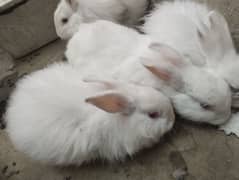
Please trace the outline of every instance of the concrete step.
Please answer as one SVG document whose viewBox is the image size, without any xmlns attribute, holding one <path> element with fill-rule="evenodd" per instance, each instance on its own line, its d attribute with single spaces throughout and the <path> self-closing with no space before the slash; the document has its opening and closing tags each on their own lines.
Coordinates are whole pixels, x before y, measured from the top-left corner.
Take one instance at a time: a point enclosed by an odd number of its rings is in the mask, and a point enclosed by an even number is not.
<svg viewBox="0 0 239 180">
<path fill-rule="evenodd" d="M 1 0 L 0 3 L 0 14 L 6 13 L 5 12 L 13 9 L 17 6 L 21 4 L 25 3 L 26 0 Z"/>
<path fill-rule="evenodd" d="M 6 51 L 15 59 L 19 58 L 26 55 L 31 52 L 56 39 L 57 37 L 55 31 L 53 20 L 53 14 L 59 0 L 0 0 L 0 47 Z"/>
</svg>

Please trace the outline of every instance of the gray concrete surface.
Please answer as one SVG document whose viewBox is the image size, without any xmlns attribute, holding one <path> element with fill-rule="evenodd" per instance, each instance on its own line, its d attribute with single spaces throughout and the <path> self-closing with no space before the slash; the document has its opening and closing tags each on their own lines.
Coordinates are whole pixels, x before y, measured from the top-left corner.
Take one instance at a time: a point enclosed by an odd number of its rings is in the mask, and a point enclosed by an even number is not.
<svg viewBox="0 0 239 180">
<path fill-rule="evenodd" d="M 124 162 L 112 164 L 97 162 L 80 167 L 52 167 L 34 162 L 23 154 L 15 150 L 8 138 L 4 130 L 0 130 L 0 180 L 97 180 L 158 180 L 181 180 L 174 178 L 175 174 L 185 173 L 183 180 L 239 180 L 239 140 L 234 136 L 227 136 L 213 127 L 195 125 L 182 121 L 178 120 L 174 129 L 156 146 L 150 149 L 146 150 L 131 158 L 129 158 Z M 4 111 L 5 100 L 13 87 L 16 80 L 25 74 L 45 66 L 55 61 L 63 60 L 64 42 L 57 41 L 17 61 L 13 61 L 11 57 L 4 51 L 0 51 L 0 114 Z M 230 27 L 235 41 L 239 48 L 239 0 L 197 0 L 203 2 L 207 2 L 213 7 L 224 13 L 229 22 Z M 15 17 L 10 15 L 8 21 L 2 21 L 2 17 L 0 14 L 0 48 L 3 38 L 1 35 L 2 31 L 2 23 L 10 27 L 11 22 L 18 27 L 22 27 L 17 18 L 24 19 L 23 17 Z M 17 38 L 15 46 L 23 46 L 22 40 L 28 41 L 32 40 L 32 44 L 36 43 L 36 47 L 39 45 L 37 41 L 44 35 L 40 33 L 38 37 L 29 36 L 24 40 L 25 36 Z M 32 22 L 31 20 L 32 25 L 36 27 L 42 26 L 42 23 Z M 21 29 L 16 29 L 10 33 L 20 33 Z M 18 9 L 12 12 L 17 14 L 24 10 Z M 29 3 L 39 3 L 35 0 L 30 0 Z M 29 48 L 26 52 L 29 52 L 34 49 Z M 42 0 L 46 4 L 50 1 Z M 36 8 L 29 11 L 35 12 Z M 23 23 L 29 22 L 27 19 Z M 35 13 L 38 16 L 39 11 Z M 39 5 L 39 9 L 43 7 Z"/>
<path fill-rule="evenodd" d="M 12 57 L 5 51 L 1 49 L 0 50 L 0 60 L 1 58 L 0 63 L 1 63 L 0 70 L 0 75 L 4 74 L 7 70 L 8 71 L 14 67 L 14 63 Z"/>
<path fill-rule="evenodd" d="M 0 8 L 0 47 L 6 51 L 10 54 L 15 58 L 21 57 L 25 55 L 56 39 L 57 38 L 53 22 L 53 13 L 59 0 L 12 0 L 11 7 L 8 2 L 7 4 Z"/>
</svg>

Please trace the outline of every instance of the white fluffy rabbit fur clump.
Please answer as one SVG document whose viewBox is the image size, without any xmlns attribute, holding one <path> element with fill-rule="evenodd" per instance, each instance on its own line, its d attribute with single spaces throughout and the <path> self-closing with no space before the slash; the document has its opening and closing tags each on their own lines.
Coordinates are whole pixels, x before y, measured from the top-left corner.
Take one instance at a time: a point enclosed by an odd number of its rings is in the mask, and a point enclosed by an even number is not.
<svg viewBox="0 0 239 180">
<path fill-rule="evenodd" d="M 72 38 L 67 45 L 66 56 L 68 60 L 71 64 L 79 69 L 83 73 L 85 65 L 91 70 L 86 73 L 96 73 L 100 74 L 101 72 L 108 73 L 115 78 L 122 80 L 141 84 L 153 87 L 160 90 L 170 97 L 178 114 L 187 119 L 198 122 L 204 122 L 212 124 L 221 124 L 229 119 L 231 111 L 231 96 L 229 88 L 225 81 L 215 75 L 206 69 L 197 66 L 191 63 L 190 59 L 183 58 L 181 54 L 172 48 L 166 45 L 157 43 L 148 36 L 140 34 L 134 30 L 106 21 L 99 21 L 94 23 L 85 25 Z M 99 37 L 99 32 L 101 32 Z"/>
<path fill-rule="evenodd" d="M 146 18 L 146 22 L 142 29 L 146 34 L 151 36 L 156 41 L 163 42 L 179 51 L 183 56 L 189 58 L 193 64 L 206 67 L 210 71 L 216 76 L 225 80 L 231 89 L 232 95 L 232 107 L 237 108 L 239 107 L 239 57 L 233 44 L 233 42 L 226 19 L 218 12 L 210 9 L 205 5 L 188 0 L 186 1 L 164 2 L 157 5 L 154 11 Z"/>
<path fill-rule="evenodd" d="M 17 86 L 10 99 L 5 117 L 7 124 L 7 131 L 13 143 L 17 149 L 27 154 L 34 159 L 47 163 L 61 165 L 75 164 L 80 165 L 83 163 L 100 158 L 111 161 L 118 160 L 123 160 L 127 155 L 131 156 L 143 148 L 149 147 L 159 141 L 160 137 L 171 129 L 174 123 L 174 113 L 169 99 L 161 93 L 150 87 L 146 87 L 129 83 L 120 82 L 110 79 L 89 79 L 84 82 L 81 80 L 81 76 L 78 70 L 68 64 L 56 64 L 28 75 L 17 83 Z"/>
<path fill-rule="evenodd" d="M 56 29 L 57 34 L 60 38 L 65 39 L 69 39 L 78 29 L 82 23 L 87 23 L 102 19 L 111 21 L 117 23 L 122 24 L 133 27 L 137 24 L 139 20 L 144 14 L 148 4 L 150 0 L 61 0 L 54 14 L 54 21 Z"/>
</svg>

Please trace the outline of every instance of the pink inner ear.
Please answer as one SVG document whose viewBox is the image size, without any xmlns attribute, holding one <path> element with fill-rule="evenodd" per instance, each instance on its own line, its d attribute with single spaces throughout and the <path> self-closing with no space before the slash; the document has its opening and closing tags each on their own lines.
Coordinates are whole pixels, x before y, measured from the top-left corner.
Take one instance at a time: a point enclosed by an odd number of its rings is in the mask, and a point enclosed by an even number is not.
<svg viewBox="0 0 239 180">
<path fill-rule="evenodd" d="M 149 71 L 161 79 L 165 81 L 169 81 L 171 79 L 171 75 L 170 72 L 169 72 L 165 69 L 161 69 L 157 67 L 146 65 L 144 65 Z"/>
<path fill-rule="evenodd" d="M 112 113 L 124 112 L 127 108 L 128 107 L 128 103 L 127 99 L 117 94 L 113 94 L 113 93 L 111 94 L 107 94 L 99 96 L 93 97 L 86 99 L 86 102 L 92 104 L 101 109 L 107 112 Z"/>
<path fill-rule="evenodd" d="M 179 67 L 183 65 L 183 64 L 182 60 L 181 62 L 179 58 L 175 59 L 175 58 L 169 56 L 167 59 L 167 61 L 174 65 L 175 66 Z"/>
<path fill-rule="evenodd" d="M 179 67 L 180 66 L 184 64 L 184 61 L 181 60 L 183 60 L 181 56 L 177 51 L 170 47 L 170 46 L 158 43 L 153 43 L 149 45 L 149 48 L 155 51 L 158 51 L 159 55 L 160 53 L 161 55 L 165 61 L 169 62 L 175 66 Z"/>
</svg>

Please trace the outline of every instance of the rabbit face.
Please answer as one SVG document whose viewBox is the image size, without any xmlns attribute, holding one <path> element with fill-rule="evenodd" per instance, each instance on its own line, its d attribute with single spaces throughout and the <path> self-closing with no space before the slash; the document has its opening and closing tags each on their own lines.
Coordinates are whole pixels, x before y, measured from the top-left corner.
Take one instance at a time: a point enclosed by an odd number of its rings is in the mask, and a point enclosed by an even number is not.
<svg viewBox="0 0 239 180">
<path fill-rule="evenodd" d="M 110 21 L 119 23 L 123 23 L 124 20 L 129 18 L 130 20 L 130 17 L 128 17 L 128 10 L 121 1 L 109 1 L 99 2 L 94 0 L 90 1 L 86 0 L 61 0 L 54 14 L 54 21 L 57 34 L 61 39 L 69 40 L 78 30 L 79 26 L 83 23 L 89 23 L 102 19 Z"/>
<path fill-rule="evenodd" d="M 61 38 L 66 40 L 71 38 L 75 32 L 77 32 L 79 25 L 83 22 L 82 19 L 83 19 L 80 13 L 78 12 L 76 12 L 78 7 L 78 3 L 74 0 L 62 0 L 55 11 L 54 16 L 54 22 L 56 30 L 57 35 Z"/>
<path fill-rule="evenodd" d="M 182 94 L 178 94 L 172 98 L 173 103 L 175 108 L 183 117 L 201 122 L 207 122 L 215 125 L 224 123 L 229 119 L 231 111 L 230 112 L 231 100 L 231 94 L 228 85 L 224 81 L 210 73 L 206 71 L 195 68 L 190 68 L 190 70 L 184 72 L 184 77 L 182 77 L 182 83 L 184 84 L 181 90 L 177 91 Z"/>
<path fill-rule="evenodd" d="M 212 73 L 206 69 L 200 68 L 191 64 L 190 61 L 185 59 L 173 49 L 167 46 L 160 44 L 151 44 L 150 47 L 151 51 L 147 55 L 145 52 L 143 63 L 145 67 L 160 79 L 164 83 L 167 88 L 162 87 L 162 91 L 170 97 L 171 97 L 174 107 L 178 114 L 185 118 L 189 120 L 200 122 L 206 122 L 212 124 L 220 124 L 225 122 L 230 117 L 231 95 L 229 88 L 225 81 L 219 78 Z"/>
<path fill-rule="evenodd" d="M 135 98 L 133 103 L 137 104 L 135 111 L 135 112 L 132 116 L 133 127 L 137 127 L 138 129 L 142 134 L 144 138 L 158 138 L 160 137 L 172 128 L 174 121 L 174 114 L 172 106 L 171 108 L 171 103 L 168 98 L 167 98 L 162 94 L 150 87 L 136 87 L 138 88 L 133 88 L 137 94 L 134 93 Z"/>
<path fill-rule="evenodd" d="M 160 92 L 150 87 L 132 84 L 133 83 L 121 83 L 117 82 L 117 84 L 107 83 L 109 87 L 109 92 L 89 98 L 85 101 L 94 105 L 103 110 L 110 113 L 119 113 L 117 117 L 119 122 L 125 121 L 126 125 L 124 135 L 126 135 L 130 142 L 129 143 L 131 147 L 127 147 L 133 151 L 137 151 L 135 149 L 139 148 L 148 144 L 153 144 L 151 143 L 157 141 L 160 137 L 171 129 L 174 123 L 174 112 L 170 100 L 164 95 Z M 97 82 L 97 80 L 86 80 L 92 82 Z"/>
<path fill-rule="evenodd" d="M 105 20 L 134 27 L 138 22 L 141 16 L 143 16 L 145 10 L 148 3 L 148 0 L 106 0 L 102 1 L 92 0 L 61 0 L 54 14 L 54 21 L 57 34 L 60 38 L 65 39 L 70 39 L 77 31 L 79 27 L 82 23 L 89 23 L 93 22 L 97 20 Z"/>
</svg>

